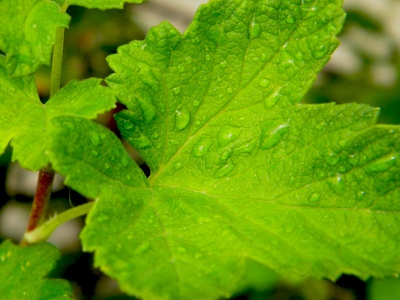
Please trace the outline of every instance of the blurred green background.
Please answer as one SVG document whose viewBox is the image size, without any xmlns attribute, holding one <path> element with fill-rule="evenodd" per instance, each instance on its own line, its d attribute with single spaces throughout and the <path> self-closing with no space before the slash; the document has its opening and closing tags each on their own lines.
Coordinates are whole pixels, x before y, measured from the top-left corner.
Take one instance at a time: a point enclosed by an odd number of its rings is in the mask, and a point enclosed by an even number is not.
<svg viewBox="0 0 400 300">
<path fill-rule="evenodd" d="M 400 17 L 400 1 L 392 0 L 377 1 L 369 0 L 346 0 L 344 6 L 347 12 L 347 18 L 343 31 L 340 36 L 341 44 L 328 64 L 321 73 L 303 102 L 308 103 L 334 102 L 338 103 L 353 102 L 366 103 L 381 108 L 380 123 L 400 124 Z M 70 27 L 66 32 L 63 64 L 62 85 L 73 79 L 93 77 L 105 78 L 111 71 L 105 60 L 108 55 L 116 52 L 117 47 L 134 39 L 143 39 L 148 29 L 165 19 L 171 21 L 179 30 L 184 31 L 199 4 L 208 1 L 160 0 L 149 0 L 145 5 L 126 5 L 124 10 L 89 10 L 73 6 L 67 10 L 72 17 Z M 248 275 L 243 285 L 232 299 L 311 300 L 362 300 L 391 300 L 400 299 L 400 279 L 372 280 L 365 282 L 351 276 L 343 276 L 335 283 L 325 280 L 293 278 L 278 278 L 273 272 L 252 261 L 248 261 Z M 59 228 L 52 237 L 50 241 L 61 249 L 63 257 L 53 275 L 70 280 L 74 287 L 76 299 L 135 299 L 124 295 L 119 291 L 118 284 L 93 267 L 92 254 L 81 253 L 78 235 L 84 223 L 83 219 L 69 222 Z M 11 149 L 4 154 L 0 158 L 0 177 L 5 184 L 0 189 L 0 239 L 11 238 L 17 243 L 25 230 L 37 175 L 20 169 L 16 163 L 10 163 Z M 84 198 L 62 185 L 60 177 L 55 185 L 50 210 L 50 215 L 54 211 L 60 212 L 74 206 L 86 202 Z M 40 96 L 44 102 L 49 96 L 49 85 L 50 71 L 49 67 L 42 67 L 35 75 Z M 98 117 L 97 121 L 116 131 L 111 112 Z"/>
</svg>

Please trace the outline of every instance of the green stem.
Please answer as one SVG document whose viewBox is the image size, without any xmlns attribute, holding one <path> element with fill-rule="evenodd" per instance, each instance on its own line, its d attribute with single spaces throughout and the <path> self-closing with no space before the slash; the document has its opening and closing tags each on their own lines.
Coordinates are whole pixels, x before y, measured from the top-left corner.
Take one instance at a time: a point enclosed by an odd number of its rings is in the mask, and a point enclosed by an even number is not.
<svg viewBox="0 0 400 300">
<path fill-rule="evenodd" d="M 45 217 L 48 204 L 50 199 L 53 180 L 55 174 L 50 165 L 41 169 L 38 176 L 38 181 L 30 215 L 26 232 L 28 233 L 34 230 L 41 225 Z M 53 48 L 52 67 L 51 72 L 50 93 L 50 97 L 54 96 L 60 88 L 60 84 L 62 61 L 64 37 L 64 28 L 56 28 L 56 42 Z M 60 9 L 61 12 L 65 12 L 68 8 L 68 4 L 64 4 Z M 24 237 L 20 244 L 25 245 L 30 244 Z"/>
<path fill-rule="evenodd" d="M 85 204 L 72 208 L 58 215 L 51 219 L 46 222 L 41 226 L 32 231 L 25 233 L 23 239 L 29 244 L 39 243 L 47 240 L 58 226 L 68 221 L 86 214 L 88 213 L 94 204 L 94 202 L 90 202 Z"/>
</svg>

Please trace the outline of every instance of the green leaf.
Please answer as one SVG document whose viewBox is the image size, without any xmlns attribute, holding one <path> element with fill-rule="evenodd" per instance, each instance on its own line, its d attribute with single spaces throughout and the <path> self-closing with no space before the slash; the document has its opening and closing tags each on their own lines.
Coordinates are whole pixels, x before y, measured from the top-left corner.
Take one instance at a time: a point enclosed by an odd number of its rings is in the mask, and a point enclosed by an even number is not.
<svg viewBox="0 0 400 300">
<path fill-rule="evenodd" d="M 120 47 L 117 55 L 110 57 L 109 64 L 117 72 L 106 80 L 128 108 L 116 117 L 122 136 L 137 149 L 150 167 L 151 175 L 146 181 L 135 165 L 129 165 L 120 143 L 106 130 L 82 119 L 56 118 L 58 134 L 53 134 L 50 155 L 55 169 L 65 176 L 69 185 L 87 197 L 97 198 L 82 234 L 84 250 L 95 252 L 95 263 L 105 272 L 118 280 L 123 290 L 144 299 L 198 299 L 211 299 L 230 295 L 243 277 L 247 259 L 255 260 L 282 275 L 323 277 L 333 279 L 344 273 L 357 275 L 362 278 L 388 276 L 400 272 L 399 210 L 400 184 L 400 130 L 398 126 L 374 125 L 379 111 L 366 105 L 300 105 L 300 101 L 337 45 L 336 35 L 341 27 L 344 17 L 340 1 L 302 1 L 301 5 L 288 1 L 263 1 L 215 0 L 200 8 L 188 30 L 182 35 L 168 23 L 163 23 L 150 31 L 145 40 Z M 105 136 L 100 149 L 91 143 L 91 134 Z"/>
<path fill-rule="evenodd" d="M 2 113 L 0 116 L 0 153 L 3 153 L 8 143 L 12 140 L 11 144 L 13 148 L 13 160 L 18 160 L 25 169 L 38 170 L 48 164 L 49 160 L 45 153 L 47 145 L 48 135 L 48 130 L 51 125 L 51 119 L 56 116 L 62 115 L 86 117 L 92 119 L 96 117 L 98 113 L 101 113 L 115 107 L 115 98 L 112 93 L 106 88 L 99 85 L 101 79 L 91 79 L 80 82 L 72 81 L 60 91 L 45 104 L 42 104 L 38 96 L 34 79 L 30 76 L 18 78 L 12 78 L 8 77 L 4 65 L 5 61 L 4 57 L 0 56 L 0 84 L 2 88 L 2 94 L 0 97 L 0 110 Z"/>
<path fill-rule="evenodd" d="M 61 27 L 65 28 L 69 25 L 70 18 L 66 13 L 62 13 L 55 2 L 47 0 L 4 0 L 0 2 L 0 29 L 0 49 L 7 54 L 4 66 L 9 74 L 13 76 L 21 76 L 34 73 L 39 66 L 43 64 L 49 65 L 52 51 L 52 47 L 55 43 L 56 29 Z"/>
<path fill-rule="evenodd" d="M 117 8 L 123 8 L 124 3 L 134 3 L 139 4 L 145 1 L 146 0 L 68 0 L 64 1 L 66 2 L 70 5 L 74 5 L 83 6 L 89 8 L 96 8 L 106 10 L 104 9 Z"/>
<path fill-rule="evenodd" d="M 4 299 L 11 300 L 29 299 L 32 300 L 38 299 L 55 300 L 73 299 L 72 294 L 72 288 L 68 282 L 64 280 L 50 279 L 42 279 L 46 276 L 54 269 L 56 261 L 60 258 L 59 250 L 50 244 L 44 244 L 27 247 L 19 247 L 14 245 L 9 241 L 5 241 L 0 246 L 0 294 Z"/>
</svg>

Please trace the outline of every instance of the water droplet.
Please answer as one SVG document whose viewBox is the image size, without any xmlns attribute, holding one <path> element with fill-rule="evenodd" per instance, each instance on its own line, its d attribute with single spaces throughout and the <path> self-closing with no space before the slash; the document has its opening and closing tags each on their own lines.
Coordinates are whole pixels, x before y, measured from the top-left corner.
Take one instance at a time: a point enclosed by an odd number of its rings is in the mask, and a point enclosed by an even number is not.
<svg viewBox="0 0 400 300">
<path fill-rule="evenodd" d="M 125 121 L 123 127 L 128 130 L 129 129 L 133 128 L 135 126 L 133 124 L 127 121 L 126 123 Z"/>
<path fill-rule="evenodd" d="M 181 63 L 178 67 L 179 72 L 183 73 L 185 70 L 185 66 L 182 64 Z"/>
<path fill-rule="evenodd" d="M 211 60 L 211 57 L 208 53 L 207 55 L 206 53 L 205 58 L 207 61 Z"/>
<path fill-rule="evenodd" d="M 295 182 L 296 181 L 295 177 L 292 176 L 289 180 L 289 184 L 290 182 L 291 184 Z"/>
<path fill-rule="evenodd" d="M 270 109 L 274 107 L 277 103 L 279 99 L 280 98 L 275 95 L 272 96 L 267 98 L 266 98 L 264 102 L 264 106 L 266 109 Z"/>
<path fill-rule="evenodd" d="M 393 155 L 389 156 L 387 156 L 377 160 L 368 165 L 367 168 L 369 171 L 376 172 L 383 172 L 387 170 L 395 164 L 396 162 L 397 157 Z"/>
<path fill-rule="evenodd" d="M 267 60 L 267 56 L 264 52 L 261 56 L 261 61 L 264 62 Z"/>
<path fill-rule="evenodd" d="M 254 139 L 245 142 L 241 144 L 237 147 L 234 150 L 235 153 L 240 154 L 248 154 L 252 152 L 255 147 L 257 143 L 257 139 L 254 138 Z"/>
<path fill-rule="evenodd" d="M 221 146 L 225 146 L 229 144 L 230 142 L 234 141 L 238 138 L 240 134 L 242 129 L 240 128 L 225 125 L 223 126 L 222 126 L 218 134 L 219 145 Z"/>
<path fill-rule="evenodd" d="M 96 156 L 94 157 L 98 156 L 98 152 L 96 150 L 92 150 L 92 152 L 91 152 L 93 156 Z"/>
<path fill-rule="evenodd" d="M 186 56 L 186 62 L 187 64 L 191 64 L 193 60 L 189 55 L 187 58 Z"/>
<path fill-rule="evenodd" d="M 174 162 L 173 168 L 176 170 L 180 170 L 183 166 L 184 165 L 180 162 L 176 162 L 175 164 Z"/>
<path fill-rule="evenodd" d="M 203 256 L 199 253 L 196 253 L 195 255 L 195 259 L 198 259 L 202 257 Z"/>
<path fill-rule="evenodd" d="M 224 94 L 220 93 L 218 96 L 219 99 L 223 98 Z"/>
<path fill-rule="evenodd" d="M 172 90 L 175 95 L 179 94 L 180 92 L 180 87 L 175 87 L 177 88 L 173 88 L 173 90 Z"/>
<path fill-rule="evenodd" d="M 205 137 L 203 137 L 195 144 L 191 152 L 194 157 L 198 158 L 202 157 L 207 154 L 208 151 L 212 143 L 212 142 L 211 138 Z"/>
<path fill-rule="evenodd" d="M 227 91 L 228 94 L 230 94 L 234 91 L 233 90 L 232 88 L 228 88 Z"/>
<path fill-rule="evenodd" d="M 199 106 L 200 102 L 196 100 L 192 102 L 192 105 L 196 107 Z"/>
<path fill-rule="evenodd" d="M 292 15 L 289 14 L 286 18 L 285 21 L 289 24 L 291 24 L 295 22 L 295 21 Z"/>
<path fill-rule="evenodd" d="M 127 167 L 129 164 L 131 160 L 130 158 L 124 155 L 121 160 L 121 163 L 123 167 Z"/>
<path fill-rule="evenodd" d="M 146 241 L 139 245 L 139 246 L 136 250 L 135 252 L 138 254 L 142 254 L 146 252 L 150 247 L 150 243 Z"/>
<path fill-rule="evenodd" d="M 362 201 L 364 199 L 365 195 L 365 191 L 358 191 L 357 194 L 357 200 Z"/>
<path fill-rule="evenodd" d="M 138 138 L 129 138 L 128 140 L 132 145 L 134 147 L 139 149 L 143 149 L 147 148 L 151 146 L 151 142 L 147 136 L 143 135 L 142 135 Z"/>
<path fill-rule="evenodd" d="M 228 62 L 224 61 L 220 63 L 221 68 L 224 69 L 226 68 L 227 64 L 227 63 Z"/>
<path fill-rule="evenodd" d="M 315 192 L 313 193 L 312 193 L 308 199 L 311 202 L 316 202 L 320 200 L 321 196 L 319 193 Z"/>
<path fill-rule="evenodd" d="M 339 156 L 335 153 L 330 151 L 326 151 L 323 155 L 324 158 L 327 163 L 333 166 L 334 165 L 336 165 L 340 160 L 340 156 Z"/>
<path fill-rule="evenodd" d="M 259 23 L 256 23 L 254 19 L 250 25 L 249 34 L 251 39 L 258 37 L 261 33 L 261 28 Z"/>
<path fill-rule="evenodd" d="M 318 34 L 308 38 L 307 41 L 308 47 L 311 52 L 314 58 L 321 58 L 325 56 L 328 52 L 330 48 L 330 41 L 324 36 L 320 36 Z"/>
<path fill-rule="evenodd" d="M 223 162 L 224 162 L 231 156 L 232 152 L 231 150 L 224 150 L 221 154 L 219 158 L 220 161 Z"/>
<path fill-rule="evenodd" d="M 110 166 L 107 162 L 104 166 L 106 170 L 110 168 Z"/>
<path fill-rule="evenodd" d="M 284 134 L 288 131 L 289 127 L 289 124 L 284 124 L 276 126 L 276 123 L 266 121 L 262 126 L 260 141 L 261 143 L 261 149 L 266 150 L 271 148 L 278 144 L 281 140 Z"/>
<path fill-rule="evenodd" d="M 216 178 L 220 178 L 225 176 L 231 172 L 234 168 L 234 165 L 231 160 L 228 160 L 226 164 L 225 164 L 218 170 L 217 171 L 214 176 Z"/>
<path fill-rule="evenodd" d="M 190 119 L 190 113 L 187 109 L 183 108 L 180 110 L 176 110 L 175 113 L 175 125 L 174 129 L 175 131 L 179 131 L 185 129 L 189 123 Z"/>
<path fill-rule="evenodd" d="M 327 123 L 323 122 L 320 123 L 315 126 L 316 129 L 320 130 L 326 127 L 327 125 Z"/>
<path fill-rule="evenodd" d="M 338 176 L 334 178 L 328 180 L 328 184 L 331 189 L 337 194 L 341 194 L 344 192 L 346 184 L 345 185 L 345 180 L 340 176 Z"/>
<path fill-rule="evenodd" d="M 93 145 L 96 146 L 100 144 L 100 137 L 96 132 L 95 134 L 94 132 L 90 134 L 90 139 Z"/>
<path fill-rule="evenodd" d="M 265 79 L 260 79 L 259 81 L 259 85 L 262 87 L 268 87 L 270 83 L 270 82 L 269 80 L 264 78 Z"/>
<path fill-rule="evenodd" d="M 151 136 L 153 140 L 155 140 L 159 138 L 159 134 L 156 132 L 154 132 L 152 136 Z"/>
</svg>

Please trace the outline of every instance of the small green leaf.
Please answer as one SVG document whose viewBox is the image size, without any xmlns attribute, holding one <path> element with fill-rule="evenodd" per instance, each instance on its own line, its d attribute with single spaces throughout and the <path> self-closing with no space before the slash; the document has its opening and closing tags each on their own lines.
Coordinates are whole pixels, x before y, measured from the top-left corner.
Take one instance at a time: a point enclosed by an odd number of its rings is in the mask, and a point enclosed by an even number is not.
<svg viewBox="0 0 400 300">
<path fill-rule="evenodd" d="M 55 2 L 47 0 L 4 0 L 0 2 L 0 49 L 7 54 L 4 65 L 9 75 L 16 76 L 21 76 L 30 74 L 35 72 L 38 67 L 43 64 L 49 65 L 50 63 L 52 48 L 55 43 L 56 29 L 61 27 L 65 28 L 69 25 L 70 17 L 65 13 L 60 12 L 59 6 Z"/>
<path fill-rule="evenodd" d="M 64 1 L 66 2 L 70 5 L 74 5 L 83 6 L 89 8 L 96 8 L 104 10 L 106 9 L 115 8 L 123 8 L 124 3 L 134 3 L 139 4 L 145 1 L 146 0 L 68 0 Z"/>
<path fill-rule="evenodd" d="M 48 136 L 48 131 L 52 118 L 59 115 L 80 116 L 92 119 L 96 117 L 98 113 L 101 113 L 115 107 L 115 98 L 111 92 L 106 88 L 99 85 L 101 79 L 91 79 L 80 82 L 74 81 L 70 83 L 62 89 L 45 104 L 42 104 L 37 94 L 36 87 L 33 77 L 28 76 L 19 78 L 9 78 L 4 68 L 5 57 L 0 56 L 0 84 L 2 87 L 2 94 L 0 97 L 0 110 L 3 112 L 0 116 L 0 153 L 3 153 L 8 143 L 12 140 L 11 144 L 13 148 L 13 160 L 18 160 L 25 169 L 38 170 L 47 165 L 49 161 L 45 153 Z"/>
<path fill-rule="evenodd" d="M 272 269 L 281 275 L 306 276 L 335 279 L 343 273 L 353 274 L 363 278 L 389 276 L 400 273 L 399 235 L 400 155 L 400 130 L 399 126 L 375 125 L 378 110 L 365 105 L 356 104 L 340 105 L 303 105 L 299 103 L 338 44 L 336 37 L 344 18 L 340 1 L 318 1 L 214 0 L 200 8 L 188 30 L 182 35 L 168 23 L 164 22 L 151 30 L 144 41 L 135 41 L 118 49 L 118 54 L 110 57 L 109 62 L 115 73 L 106 80 L 127 108 L 116 117 L 122 136 L 137 149 L 150 167 L 151 174 L 147 181 L 138 175 L 125 177 L 126 172 L 140 172 L 135 164 L 125 168 L 115 157 L 122 149 L 119 142 L 104 129 L 83 119 L 57 117 L 51 140 L 50 155 L 55 169 L 65 176 L 69 185 L 88 197 L 98 199 L 89 215 L 82 237 L 84 250 L 95 252 L 95 264 L 117 280 L 124 291 L 144 299 L 198 299 L 213 299 L 230 296 L 244 275 L 246 260 L 251 259 Z M 100 152 L 91 141 L 91 131 L 106 136 Z M 70 128 L 85 128 L 79 133 Z M 89 154 L 98 151 L 96 160 Z"/>
<path fill-rule="evenodd" d="M 64 300 L 73 299 L 72 294 L 72 288 L 68 282 L 64 280 L 54 279 L 42 279 L 46 276 L 54 269 L 56 261 L 60 258 L 59 250 L 50 244 L 44 244 L 27 247 L 19 247 L 14 245 L 9 241 L 5 241 L 0 246 L 0 295 L 8 300 L 18 300 L 22 299 L 39 300 Z"/>
</svg>

